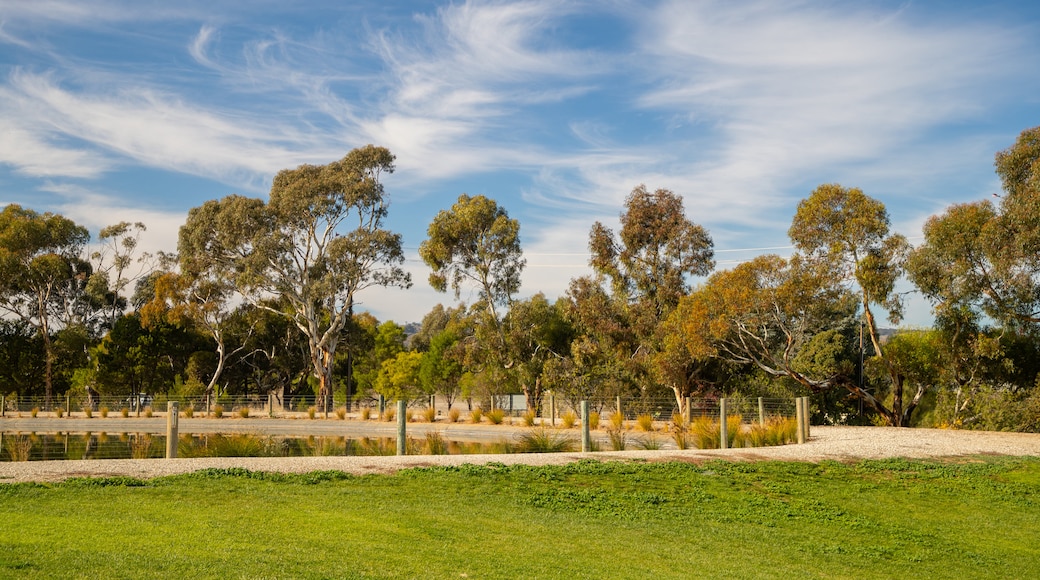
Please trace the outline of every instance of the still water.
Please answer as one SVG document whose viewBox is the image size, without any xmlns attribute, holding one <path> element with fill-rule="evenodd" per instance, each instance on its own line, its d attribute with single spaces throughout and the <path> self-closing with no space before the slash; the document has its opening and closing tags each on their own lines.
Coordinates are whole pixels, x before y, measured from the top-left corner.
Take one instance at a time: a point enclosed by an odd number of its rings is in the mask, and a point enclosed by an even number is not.
<svg viewBox="0 0 1040 580">
<path fill-rule="evenodd" d="M 368 456 L 396 454 L 396 438 L 384 437 L 305 436 L 301 437 L 245 434 L 183 434 L 178 439 L 178 457 L 290 457 L 313 456 Z M 165 456 L 166 435 L 142 433 L 24 433 L 0 432 L 0 462 L 17 461 L 160 458 Z M 407 444 L 408 453 L 417 455 L 509 453 L 517 452 L 516 445 L 507 442 L 489 443 L 448 441 L 435 432 L 423 438 L 409 438 Z"/>
</svg>

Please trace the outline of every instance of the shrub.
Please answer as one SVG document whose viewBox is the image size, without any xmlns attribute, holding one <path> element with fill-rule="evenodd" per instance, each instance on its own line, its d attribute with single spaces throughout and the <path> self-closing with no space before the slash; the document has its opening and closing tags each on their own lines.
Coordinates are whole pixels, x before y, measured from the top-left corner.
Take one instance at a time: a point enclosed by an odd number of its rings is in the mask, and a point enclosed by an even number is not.
<svg viewBox="0 0 1040 580">
<path fill-rule="evenodd" d="M 33 407 L 30 412 L 30 414 L 32 418 L 36 418 L 39 412 L 39 408 L 37 407 Z"/>
<path fill-rule="evenodd" d="M 678 449 L 683 450 L 689 448 L 689 440 L 687 427 L 685 423 L 685 417 L 680 413 L 674 413 L 672 416 L 671 426 L 672 437 Z"/>
<path fill-rule="evenodd" d="M 82 408 L 85 418 L 92 418 L 93 414 L 93 409 L 89 406 L 87 406 Z"/>
<path fill-rule="evenodd" d="M 492 409 L 487 415 L 489 422 L 495 425 L 499 425 L 503 423 L 505 416 L 505 412 L 501 409 Z"/>
<path fill-rule="evenodd" d="M 621 412 L 615 411 L 610 415 L 609 419 L 612 426 L 614 430 L 620 430 L 624 429 L 624 416 Z"/>
<path fill-rule="evenodd" d="M 101 418 L 107 418 L 109 413 L 109 408 L 106 406 L 100 406 L 99 411 Z"/>
<path fill-rule="evenodd" d="M 470 411 L 470 416 L 471 422 L 476 423 L 481 423 L 481 418 L 483 414 L 482 409 L 477 408 Z"/>
<path fill-rule="evenodd" d="M 432 455 L 444 455 L 448 453 L 448 444 L 440 432 L 427 432 L 425 438 L 425 442 L 423 450 L 425 454 Z"/>
<path fill-rule="evenodd" d="M 248 406 L 243 406 L 238 409 L 238 415 L 242 418 L 248 418 L 250 414 L 250 410 Z"/>
<path fill-rule="evenodd" d="M 184 408 L 183 413 L 186 418 L 192 418 L 194 414 L 194 410 L 192 406 L 189 404 Z"/>
<path fill-rule="evenodd" d="M 646 450 L 657 450 L 661 449 L 661 444 L 657 437 L 652 433 L 644 438 L 640 439 L 638 445 L 641 449 Z"/>
<path fill-rule="evenodd" d="M 743 442 L 741 437 L 742 425 L 742 416 L 738 414 L 727 416 L 727 444 L 729 448 L 741 447 Z"/>
<path fill-rule="evenodd" d="M 144 410 L 144 414 L 146 418 L 151 418 L 153 415 L 153 410 L 151 406 L 147 406 Z"/>
<path fill-rule="evenodd" d="M 600 413 L 593 411 L 589 413 L 588 419 L 589 427 L 592 431 L 598 429 L 600 421 Z"/>
<path fill-rule="evenodd" d="M 459 409 L 453 409 L 455 408 L 449 410 L 448 415 L 449 420 L 452 424 L 459 420 L 461 413 Z"/>
<path fill-rule="evenodd" d="M 435 407 L 427 407 L 423 412 L 424 419 L 428 422 L 432 423 L 436 421 L 437 411 Z"/>
<path fill-rule="evenodd" d="M 213 414 L 215 418 L 221 418 L 223 415 L 224 410 L 223 406 L 218 404 L 214 406 L 213 410 Z"/>
<path fill-rule="evenodd" d="M 129 415 L 129 408 L 125 407 L 120 408 L 120 413 L 123 418 L 127 418 Z"/>
<path fill-rule="evenodd" d="M 531 427 L 535 425 L 536 415 L 533 410 L 528 410 L 523 416 L 522 418 L 525 426 Z"/>
<path fill-rule="evenodd" d="M 569 410 L 561 415 L 561 423 L 564 429 L 568 429 L 574 427 L 578 420 L 577 416 L 573 410 Z"/>
<path fill-rule="evenodd" d="M 61 418 L 64 416 L 65 412 L 64 408 L 60 407 L 55 407 L 54 412 L 57 418 Z"/>
<path fill-rule="evenodd" d="M 607 433 L 610 441 L 612 450 L 617 451 L 624 451 L 627 446 L 627 434 L 621 429 L 608 429 Z"/>
<path fill-rule="evenodd" d="M 315 406 L 309 406 L 306 411 L 307 413 L 308 418 L 312 420 L 316 418 L 317 411 L 317 407 Z"/>
<path fill-rule="evenodd" d="M 19 435 L 5 438 L 6 445 L 10 456 L 10 460 L 20 462 L 29 461 L 34 443 L 31 436 Z"/>
<path fill-rule="evenodd" d="M 414 416 L 414 411 L 411 409 L 407 409 L 406 407 L 405 414 L 405 421 L 409 423 L 413 422 Z"/>
<path fill-rule="evenodd" d="M 721 439 L 720 434 L 720 427 L 718 422 L 710 418 L 702 416 L 698 418 L 691 423 L 690 430 L 693 438 L 693 442 L 696 447 L 702 449 L 712 449 L 719 448 Z"/>
<path fill-rule="evenodd" d="M 396 415 L 396 407 L 387 407 L 384 411 L 383 416 L 383 420 L 387 422 L 391 422 L 395 419 Z"/>
<path fill-rule="evenodd" d="M 372 415 L 372 410 L 368 407 L 366 407 L 361 410 L 361 419 L 366 421 L 370 419 Z"/>
<path fill-rule="evenodd" d="M 554 429 L 543 427 L 539 427 L 523 433 L 518 436 L 517 451 L 523 453 L 539 453 L 562 452 L 574 450 L 574 442 L 572 438 Z"/>
<path fill-rule="evenodd" d="M 639 428 L 645 432 L 649 432 L 654 431 L 653 419 L 651 415 L 645 413 L 637 416 L 636 422 Z"/>
<path fill-rule="evenodd" d="M 335 410 L 335 413 L 338 419 L 343 420 L 345 419 L 347 414 L 346 407 L 340 407 Z"/>
</svg>

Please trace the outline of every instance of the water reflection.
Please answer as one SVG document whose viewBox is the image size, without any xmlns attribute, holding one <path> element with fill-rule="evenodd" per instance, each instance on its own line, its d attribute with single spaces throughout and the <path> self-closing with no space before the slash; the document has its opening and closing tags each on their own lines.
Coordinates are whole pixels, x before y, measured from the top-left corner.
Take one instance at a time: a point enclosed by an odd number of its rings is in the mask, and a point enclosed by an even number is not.
<svg viewBox="0 0 1040 580">
<path fill-rule="evenodd" d="M 396 454 L 396 438 L 388 437 L 303 436 L 299 437 L 244 434 L 184 434 L 178 438 L 178 457 L 291 457 L 314 456 L 372 456 Z M 114 435 L 103 433 L 36 433 L 0 432 L 0 462 L 17 461 L 160 458 L 165 456 L 166 436 L 146 433 L 121 433 Z M 518 452 L 517 445 L 506 442 L 488 443 L 451 441 L 434 432 L 422 438 L 408 438 L 407 450 L 410 455 L 469 454 L 497 454 Z"/>
</svg>

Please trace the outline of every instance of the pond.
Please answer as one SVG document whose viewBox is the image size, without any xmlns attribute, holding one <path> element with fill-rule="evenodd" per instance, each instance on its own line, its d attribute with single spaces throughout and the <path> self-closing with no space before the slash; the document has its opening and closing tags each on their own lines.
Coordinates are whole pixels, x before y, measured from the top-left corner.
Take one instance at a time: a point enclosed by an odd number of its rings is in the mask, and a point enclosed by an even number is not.
<svg viewBox="0 0 1040 580">
<path fill-rule="evenodd" d="M 183 434 L 178 439 L 178 457 L 275 457 L 396 455 L 397 441 L 394 437 L 299 436 L 276 436 L 249 434 L 209 434 Z M 21 461 L 111 459 L 165 458 L 166 436 L 148 433 L 22 433 L 0 432 L 0 462 Z M 448 440 L 438 433 L 429 433 L 423 438 L 408 438 L 407 449 L 409 455 L 473 454 L 499 454 L 525 451 L 520 443 L 502 442 L 467 442 Z"/>
</svg>

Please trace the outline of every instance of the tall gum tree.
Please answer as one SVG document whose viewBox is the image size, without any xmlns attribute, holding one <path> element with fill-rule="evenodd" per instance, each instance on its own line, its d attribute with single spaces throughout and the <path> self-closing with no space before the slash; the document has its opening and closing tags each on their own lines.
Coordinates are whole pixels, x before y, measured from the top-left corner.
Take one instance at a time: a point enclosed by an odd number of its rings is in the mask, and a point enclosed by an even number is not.
<svg viewBox="0 0 1040 580">
<path fill-rule="evenodd" d="M 476 286 L 478 299 L 471 307 L 473 333 L 465 339 L 463 349 L 466 353 L 466 368 L 484 379 L 482 384 L 492 386 L 488 393 L 493 395 L 504 383 L 501 376 L 514 366 L 501 310 L 509 308 L 521 284 L 521 274 L 526 263 L 522 256 L 519 233 L 520 224 L 493 200 L 481 195 L 473 196 L 462 194 L 449 210 L 442 210 L 433 219 L 428 229 L 428 237 L 419 247 L 420 256 L 431 269 L 429 282 L 434 289 L 444 293 L 450 286 L 458 299 L 464 286 Z"/>
<path fill-rule="evenodd" d="M 898 323 L 902 314 L 902 298 L 895 290 L 895 284 L 901 273 L 910 247 L 905 237 L 889 232 L 890 219 L 884 204 L 866 195 L 859 188 L 847 188 L 837 184 L 825 184 L 816 188 L 798 207 L 788 235 L 805 260 L 817 263 L 835 272 L 837 282 L 848 283 L 858 299 L 866 331 L 873 348 L 875 359 L 884 367 L 890 383 L 892 400 L 890 409 L 877 398 L 855 385 L 848 385 L 849 389 L 893 426 L 909 426 L 911 415 L 926 391 L 920 387 L 910 402 L 904 402 L 903 377 L 882 344 L 874 308 L 884 308 L 893 323 Z"/>
<path fill-rule="evenodd" d="M 616 343 L 629 345 L 628 352 L 617 354 L 644 367 L 635 374 L 653 376 L 653 360 L 663 349 L 662 324 L 679 303 L 680 298 L 690 291 L 690 277 L 707 275 L 714 268 L 713 242 L 706 229 L 686 217 L 682 197 L 666 189 L 658 189 L 652 192 L 640 184 L 626 198 L 624 211 L 620 216 L 621 228 L 617 235 L 598 221 L 592 226 L 589 239 L 590 264 L 600 277 L 610 281 L 614 306 L 623 314 L 632 334 L 631 340 Z M 684 407 L 687 380 L 680 384 L 671 380 L 668 385 L 675 395 L 680 408 Z M 658 373 L 658 377 L 675 376 L 675 373 Z"/>
<path fill-rule="evenodd" d="M 382 228 L 389 202 L 379 177 L 394 170 L 394 158 L 387 149 L 371 145 L 353 150 L 342 159 L 327 165 L 305 165 L 276 174 L 268 202 L 233 195 L 192 209 L 185 225 L 181 228 L 178 248 L 183 272 L 193 276 L 202 271 L 222 277 L 251 303 L 289 318 L 307 338 L 313 372 L 318 382 L 322 406 L 327 408 L 331 394 L 334 357 L 343 329 L 351 315 L 356 293 L 372 286 L 410 287 L 410 276 L 400 267 L 404 260 L 400 235 Z M 280 296 L 289 306 L 284 310 L 273 309 L 265 298 Z"/>
<path fill-rule="evenodd" d="M 11 203 L 0 214 L 0 310 L 21 320 L 35 329 L 43 342 L 45 354 L 45 398 L 48 406 L 53 395 L 54 346 L 52 340 L 55 320 L 65 301 L 60 293 L 71 285 L 77 285 L 78 265 L 82 263 L 81 254 L 90 237 L 87 229 L 60 215 L 49 213 L 41 214 Z"/>
</svg>

